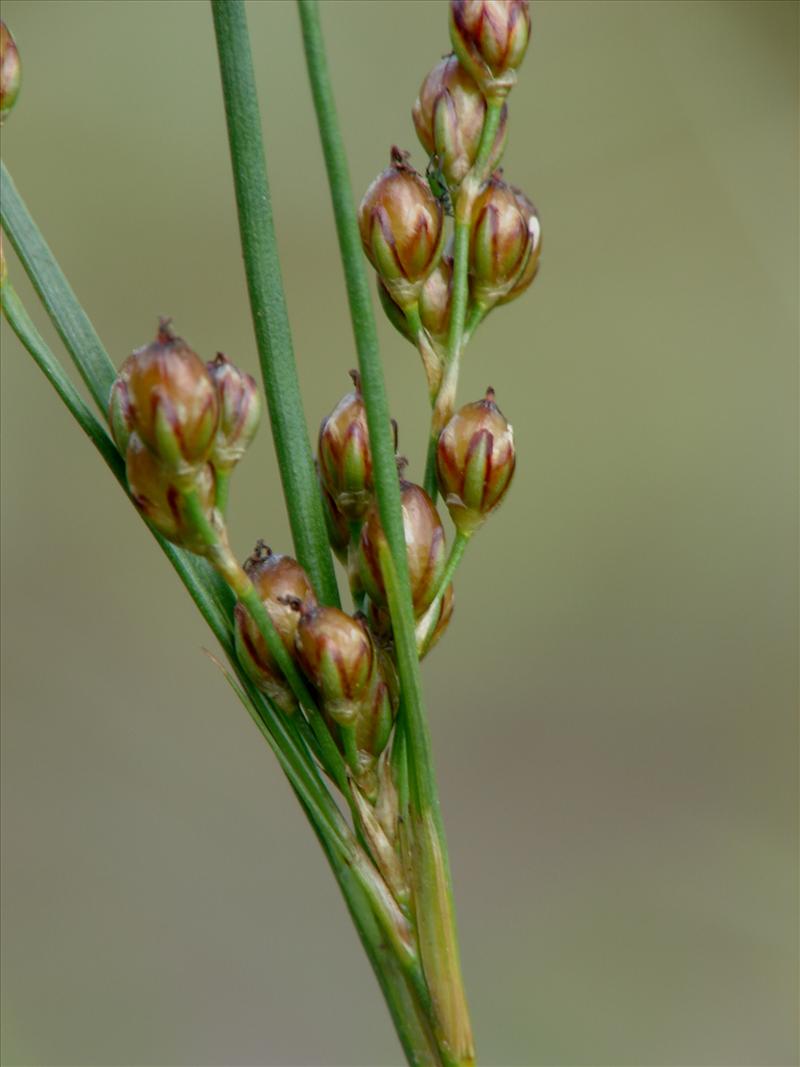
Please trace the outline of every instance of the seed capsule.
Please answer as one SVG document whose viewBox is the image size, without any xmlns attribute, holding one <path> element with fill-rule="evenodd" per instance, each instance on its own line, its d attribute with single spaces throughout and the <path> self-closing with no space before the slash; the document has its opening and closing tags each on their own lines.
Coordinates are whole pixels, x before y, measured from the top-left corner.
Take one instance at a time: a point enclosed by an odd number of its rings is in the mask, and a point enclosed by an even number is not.
<svg viewBox="0 0 800 1067">
<path fill-rule="evenodd" d="M 445 252 L 437 265 L 425 281 L 420 292 L 418 308 L 421 322 L 435 346 L 444 346 L 447 342 L 449 330 L 451 306 L 453 258 Z M 414 336 L 402 311 L 392 298 L 380 279 L 378 285 L 379 298 L 389 320 L 404 337 L 413 343 L 417 340 Z"/>
<path fill-rule="evenodd" d="M 401 480 L 401 498 L 405 538 L 413 606 L 416 618 L 422 615 L 433 599 L 445 566 L 445 535 L 439 514 L 427 493 L 420 486 Z M 373 503 L 366 515 L 360 538 L 359 568 L 364 587 L 371 599 L 381 607 L 387 606 L 387 596 L 380 565 L 379 549 L 386 541 L 376 504 Z"/>
<path fill-rule="evenodd" d="M 310 582 L 301 565 L 289 556 L 274 553 L 260 540 L 244 567 L 287 650 L 294 656 L 295 636 L 299 620 L 299 614 L 289 606 L 287 601 L 293 598 L 310 604 L 314 602 L 314 593 Z M 236 650 L 238 658 L 256 684 L 288 715 L 296 710 L 297 702 L 258 628 L 244 606 L 237 602 L 234 612 Z"/>
<path fill-rule="evenodd" d="M 21 64 L 18 50 L 14 39 L 4 22 L 0 20 L 0 123 L 4 120 L 13 108 L 19 93 L 21 81 Z"/>
<path fill-rule="evenodd" d="M 450 190 L 455 191 L 471 168 L 477 155 L 485 117 L 486 103 L 479 87 L 453 54 L 441 60 L 426 77 L 412 111 L 412 116 L 419 139 L 429 155 L 438 157 L 441 170 Z M 497 166 L 503 151 L 506 133 L 507 110 L 504 106 L 488 167 L 491 171 Z"/>
<path fill-rule="evenodd" d="M 110 393 L 108 419 L 112 436 L 120 453 L 125 456 L 130 436 L 134 429 L 134 420 L 128 385 L 128 367 L 131 356 L 122 366 L 112 386 Z"/>
<path fill-rule="evenodd" d="M 450 32 L 452 44 L 461 63 L 477 83 L 488 99 L 503 99 L 516 82 L 516 70 L 523 60 L 530 37 L 530 17 L 528 0 L 450 0 Z"/>
<path fill-rule="evenodd" d="M 125 365 L 133 426 L 140 438 L 165 464 L 179 472 L 209 460 L 219 420 L 219 404 L 215 387 L 204 363 L 182 340 L 173 334 L 169 320 L 163 319 L 155 342 L 134 352 Z"/>
<path fill-rule="evenodd" d="M 152 526 L 168 540 L 193 552 L 202 553 L 206 546 L 188 519 L 184 503 L 184 493 L 188 488 L 197 492 L 202 509 L 210 516 L 214 498 L 214 478 L 212 469 L 207 463 L 194 468 L 189 482 L 184 478 L 180 479 L 147 448 L 136 432 L 129 436 L 126 453 L 126 469 L 128 485 L 136 507 Z"/>
<path fill-rule="evenodd" d="M 211 453 L 212 462 L 217 470 L 230 471 L 242 457 L 256 434 L 261 416 L 261 402 L 258 387 L 252 376 L 239 370 L 224 354 L 218 353 L 215 359 L 205 364 L 217 392 L 219 407 L 219 422 Z"/>
<path fill-rule="evenodd" d="M 377 177 L 367 190 L 359 208 L 359 225 L 362 243 L 365 253 L 380 276 L 393 299 L 403 309 L 412 306 L 418 299 L 422 283 L 435 266 L 441 254 L 444 237 L 444 214 L 442 206 L 433 195 L 428 185 L 407 161 L 407 154 L 393 147 L 390 167 Z"/>
<path fill-rule="evenodd" d="M 509 486 L 515 470 L 515 452 L 512 428 L 494 402 L 494 391 L 489 388 L 484 399 L 464 406 L 452 417 L 440 434 L 437 449 L 437 471 L 440 490 L 456 527 L 463 534 L 470 535 L 499 506 Z"/>
<path fill-rule="evenodd" d="M 303 671 L 319 693 L 324 712 L 341 726 L 356 726 L 359 713 L 369 695 L 376 668 L 376 650 L 367 630 L 359 619 L 352 618 L 337 608 L 320 605 L 294 604 L 301 611 L 295 638 L 296 655 Z"/>
<path fill-rule="evenodd" d="M 357 371 L 351 371 L 355 391 L 345 395 L 332 412 L 321 424 L 318 445 L 318 457 L 320 478 L 338 510 L 349 521 L 357 521 L 362 518 L 369 504 L 372 492 L 372 466 L 365 406 L 360 389 L 360 379 Z"/>
<path fill-rule="evenodd" d="M 478 304 L 488 309 L 510 293 L 525 270 L 533 245 L 528 220 L 512 190 L 496 173 L 489 181 L 475 202 L 470 250 L 471 295 Z"/>
<path fill-rule="evenodd" d="M 437 266 L 427 279 L 420 294 L 419 310 L 421 322 L 436 345 L 443 346 L 447 344 L 450 325 L 452 290 L 453 258 L 445 253 Z"/>
<path fill-rule="evenodd" d="M 531 249 L 525 266 L 510 290 L 498 300 L 499 304 L 507 303 L 520 295 L 531 285 L 539 270 L 541 247 L 541 225 L 536 207 L 528 197 L 518 188 L 510 186 L 518 205 L 527 219 Z"/>
</svg>

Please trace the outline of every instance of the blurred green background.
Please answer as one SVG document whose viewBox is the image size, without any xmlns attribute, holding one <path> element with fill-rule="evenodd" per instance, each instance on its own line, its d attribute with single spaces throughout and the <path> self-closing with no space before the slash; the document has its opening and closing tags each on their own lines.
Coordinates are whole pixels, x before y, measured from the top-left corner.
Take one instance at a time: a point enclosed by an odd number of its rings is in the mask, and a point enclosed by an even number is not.
<svg viewBox="0 0 800 1067">
<path fill-rule="evenodd" d="M 467 354 L 460 397 L 474 400 L 490 381 L 516 430 L 520 468 L 509 501 L 473 543 L 460 574 L 454 626 L 424 670 L 456 884 L 465 970 L 483 1065 L 760 1065 L 798 1062 L 797 644 L 798 6 L 760 2 L 537 2 L 533 42 L 512 101 L 506 175 L 537 201 L 544 225 L 543 269 L 530 294 L 489 319 Z M 40 374 L 4 325 L 2 358 L 3 516 L 3 1059 L 5 1064 L 389 1065 L 400 1059 L 383 1004 L 317 845 L 268 750 L 202 650 L 209 636 L 163 557 Z M 2 137 L 5 161 L 115 360 L 148 341 L 162 312 L 207 359 L 220 348 L 255 373 L 212 31 L 206 2 L 3 2 L 24 58 L 24 90 Z M 284 0 L 249 5 L 273 193 L 302 386 L 311 430 L 347 388 L 354 352 L 293 4 Z M 357 196 L 386 163 L 391 142 L 410 147 L 422 167 L 409 113 L 422 76 L 448 48 L 445 3 L 326 0 L 323 17 Z M 264 429 L 233 481 L 232 531 L 242 557 L 260 535 L 281 551 L 290 547 L 270 437 Z M 381 320 L 384 361 L 402 446 L 419 478 L 426 424 L 426 394 L 416 354 Z M 10 276 L 32 308 L 35 300 L 12 253 Z"/>
</svg>

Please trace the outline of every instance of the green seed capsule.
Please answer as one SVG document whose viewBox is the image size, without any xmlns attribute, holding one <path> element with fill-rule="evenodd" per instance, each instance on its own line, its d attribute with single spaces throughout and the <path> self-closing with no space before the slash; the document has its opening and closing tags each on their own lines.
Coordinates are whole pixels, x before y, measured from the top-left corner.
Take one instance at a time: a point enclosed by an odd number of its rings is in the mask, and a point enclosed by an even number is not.
<svg viewBox="0 0 800 1067">
<path fill-rule="evenodd" d="M 437 471 L 440 490 L 456 527 L 461 533 L 470 535 L 501 503 L 510 485 L 515 469 L 515 451 L 512 428 L 494 403 L 494 391 L 489 388 L 484 399 L 464 406 L 453 416 L 441 432 L 437 447 Z"/>
</svg>

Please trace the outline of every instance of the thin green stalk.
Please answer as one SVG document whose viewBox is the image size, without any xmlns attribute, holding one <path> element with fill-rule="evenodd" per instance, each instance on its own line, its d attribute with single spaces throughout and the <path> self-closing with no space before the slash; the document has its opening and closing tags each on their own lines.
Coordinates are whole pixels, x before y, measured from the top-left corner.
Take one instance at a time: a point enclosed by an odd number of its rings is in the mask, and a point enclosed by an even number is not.
<svg viewBox="0 0 800 1067">
<path fill-rule="evenodd" d="M 453 414 L 457 388 L 461 354 L 468 338 L 465 327 L 469 294 L 468 273 L 469 246 L 474 204 L 482 184 L 487 178 L 487 166 L 501 119 L 503 103 L 489 102 L 487 107 L 477 156 L 469 173 L 462 183 L 454 207 L 454 235 L 450 325 L 445 365 L 441 385 L 434 405 L 425 474 L 425 487 L 434 501 L 437 493 L 435 469 L 435 445 L 441 430 Z M 470 321 L 470 334 L 477 326 L 479 319 L 475 322 Z"/>
<path fill-rule="evenodd" d="M 428 732 L 424 717 L 418 662 L 414 651 L 414 625 L 399 488 L 392 432 L 370 293 L 368 287 L 345 153 L 338 124 L 319 20 L 319 8 L 315 0 L 298 0 L 306 59 L 328 176 L 361 376 L 361 386 L 366 408 L 377 501 L 382 524 L 389 544 L 396 600 L 392 613 L 392 623 L 399 654 L 398 665 L 409 718 L 409 745 L 417 770 L 418 804 L 438 807 Z"/>
<path fill-rule="evenodd" d="M 433 405 L 441 384 L 442 374 L 442 368 L 441 361 L 421 320 L 418 304 L 414 304 L 405 310 L 405 318 L 421 357 L 428 385 L 431 405 Z"/>
<path fill-rule="evenodd" d="M 320 27 L 318 4 L 313 0 L 298 0 L 307 65 L 330 187 L 358 357 L 367 416 L 378 508 L 388 545 L 380 559 L 388 595 L 405 711 L 404 718 L 409 758 L 409 806 L 426 828 L 434 832 L 416 834 L 416 847 L 427 858 L 425 868 L 445 872 L 445 879 L 427 879 L 419 906 L 432 909 L 438 930 L 447 929 L 448 947 L 456 943 L 448 862 L 427 721 L 424 713 L 400 497 L 384 381 L 344 147 L 340 133 Z M 425 966 L 426 976 L 447 984 L 459 1009 L 452 1012 L 436 990 L 431 991 L 438 1008 L 437 1028 L 444 1031 L 444 1043 L 458 1062 L 469 1063 L 473 1058 L 472 1038 L 458 959 L 449 953 L 450 971 L 445 975 L 441 969 Z"/>
<path fill-rule="evenodd" d="M 215 473 L 215 507 L 224 517 L 227 511 L 231 473 L 230 471 L 217 469 Z"/>
<path fill-rule="evenodd" d="M 419 654 L 423 655 L 426 650 L 439 613 L 442 599 L 455 574 L 471 536 L 457 531 L 441 578 L 431 604 L 417 624 L 417 645 Z"/>
<path fill-rule="evenodd" d="M 502 115 L 503 102 L 489 102 L 487 106 L 481 138 L 476 159 L 469 173 L 463 182 L 456 200 L 450 330 L 448 338 L 448 359 L 452 360 L 461 354 L 468 297 L 468 263 L 469 241 L 473 207 L 481 186 L 488 175 L 485 173 Z"/>
<path fill-rule="evenodd" d="M 339 607 L 339 598 L 298 381 L 276 241 L 244 0 L 211 0 L 217 44 L 238 213 L 240 236 L 252 314 L 276 452 L 297 558 L 307 572 L 321 600 Z"/>
<path fill-rule="evenodd" d="M 0 166 L 0 213 L 2 224 L 34 287 L 70 354 L 77 353 L 76 366 L 103 415 L 107 412 L 109 392 L 116 376 L 116 371 L 92 325 L 39 231 L 35 226 L 3 162 Z"/>
</svg>

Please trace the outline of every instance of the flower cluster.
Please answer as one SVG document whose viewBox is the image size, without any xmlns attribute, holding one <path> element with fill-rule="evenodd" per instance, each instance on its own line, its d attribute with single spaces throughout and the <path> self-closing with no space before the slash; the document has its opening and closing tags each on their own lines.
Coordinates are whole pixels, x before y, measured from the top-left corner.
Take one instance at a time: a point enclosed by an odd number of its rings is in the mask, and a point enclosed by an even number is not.
<svg viewBox="0 0 800 1067">
<path fill-rule="evenodd" d="M 255 382 L 222 354 L 206 363 L 162 319 L 156 339 L 125 360 L 110 393 L 108 416 L 112 436 L 125 460 L 129 490 L 137 507 L 160 535 L 210 561 L 237 596 L 232 622 L 236 654 L 251 682 L 285 715 L 292 718 L 327 769 L 326 743 L 335 746 L 377 863 L 399 901 L 405 893 L 390 754 L 399 701 L 388 546 L 377 498 L 366 406 L 358 373 L 351 372 L 353 386 L 320 424 L 316 461 L 321 503 L 331 548 L 346 570 L 353 601 L 353 614 L 323 601 L 300 562 L 259 543 L 241 567 L 231 552 L 225 521 L 228 479 L 256 433 L 261 407 Z M 452 0 L 451 11 L 452 53 L 439 62 L 425 79 L 413 109 L 414 126 L 429 157 L 427 180 L 414 170 L 407 152 L 392 148 L 390 166 L 368 187 L 358 213 L 364 251 L 377 273 L 381 301 L 391 320 L 422 353 L 433 407 L 427 469 L 420 485 L 405 477 L 405 460 L 397 458 L 402 517 L 418 655 L 424 657 L 448 629 L 454 606 L 453 576 L 469 538 L 504 499 L 516 467 L 513 432 L 489 388 L 484 398 L 455 410 L 454 401 L 461 350 L 487 312 L 527 290 L 537 273 L 540 248 L 539 218 L 527 196 L 505 182 L 497 169 L 510 127 L 506 98 L 527 45 L 530 25 L 527 4 L 519 0 Z M 454 534 L 450 548 L 436 503 L 439 493 L 452 519 Z M 445 233 L 451 212 L 455 230 L 452 242 Z"/>
</svg>

